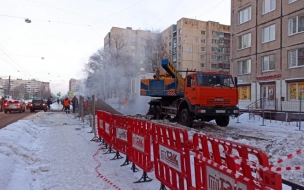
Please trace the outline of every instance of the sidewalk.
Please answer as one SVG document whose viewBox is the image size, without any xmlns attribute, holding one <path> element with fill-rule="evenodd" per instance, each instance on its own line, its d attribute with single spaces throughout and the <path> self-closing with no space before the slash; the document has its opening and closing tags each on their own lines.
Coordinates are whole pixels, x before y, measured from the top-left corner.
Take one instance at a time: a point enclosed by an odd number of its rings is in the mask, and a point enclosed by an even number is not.
<svg viewBox="0 0 304 190">
<path fill-rule="evenodd" d="M 101 147 L 99 142 L 90 141 L 94 136 L 90 127 L 87 119 L 84 124 L 72 114 L 68 114 L 57 112 L 38 112 L 30 117 L 12 124 L 0 130 L 0 176 L 0 190 L 39 190 L 43 189 L 64 190 L 82 189 L 86 190 L 95 189 L 143 189 L 152 190 L 157 189 L 160 184 L 153 174 L 147 174 L 154 180 L 148 184 L 132 184 L 141 177 L 142 171 L 134 173 L 130 170 L 131 165 L 120 167 L 125 158 L 111 161 L 115 154 L 103 154 L 107 150 L 99 150 Z"/>
</svg>

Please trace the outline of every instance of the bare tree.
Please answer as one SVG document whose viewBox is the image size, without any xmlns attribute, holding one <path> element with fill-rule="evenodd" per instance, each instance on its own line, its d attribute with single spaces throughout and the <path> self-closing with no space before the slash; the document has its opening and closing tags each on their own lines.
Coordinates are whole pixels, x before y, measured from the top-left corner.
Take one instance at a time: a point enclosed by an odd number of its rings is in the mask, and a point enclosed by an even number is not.
<svg viewBox="0 0 304 190">
<path fill-rule="evenodd" d="M 117 98 L 123 98 L 127 96 L 129 89 L 129 84 L 130 78 L 134 77 L 138 67 L 134 62 L 131 56 L 129 56 L 120 49 L 115 49 L 122 46 L 117 46 L 116 45 L 114 49 L 108 47 L 104 49 L 100 49 L 90 57 L 85 69 L 87 76 L 84 83 L 86 90 L 87 95 L 95 95 L 97 99 Z"/>
<path fill-rule="evenodd" d="M 148 55 L 148 65 L 146 65 L 146 68 L 145 68 L 147 72 L 155 72 L 158 68 L 159 70 L 161 69 L 161 65 L 160 64 L 162 59 L 169 59 L 169 55 L 167 51 L 166 50 L 166 45 L 164 41 L 162 41 L 162 38 L 160 33 L 158 32 L 156 32 L 151 38 L 147 40 L 147 45 L 145 51 L 146 51 L 146 55 Z"/>
<path fill-rule="evenodd" d="M 24 93 L 25 91 L 24 84 L 21 84 L 17 86 L 12 89 L 13 91 L 13 98 L 15 99 L 19 99 L 24 98 Z"/>
</svg>

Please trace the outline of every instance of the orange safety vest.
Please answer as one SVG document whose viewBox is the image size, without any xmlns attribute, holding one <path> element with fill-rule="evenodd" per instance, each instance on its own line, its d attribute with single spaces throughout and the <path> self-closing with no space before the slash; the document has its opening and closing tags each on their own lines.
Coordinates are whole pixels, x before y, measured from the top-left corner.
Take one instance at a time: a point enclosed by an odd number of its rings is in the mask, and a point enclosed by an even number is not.
<svg viewBox="0 0 304 190">
<path fill-rule="evenodd" d="M 88 102 L 84 102 L 84 107 L 88 107 Z"/>
<path fill-rule="evenodd" d="M 64 100 L 64 106 L 70 106 L 70 104 L 69 100 Z"/>
</svg>

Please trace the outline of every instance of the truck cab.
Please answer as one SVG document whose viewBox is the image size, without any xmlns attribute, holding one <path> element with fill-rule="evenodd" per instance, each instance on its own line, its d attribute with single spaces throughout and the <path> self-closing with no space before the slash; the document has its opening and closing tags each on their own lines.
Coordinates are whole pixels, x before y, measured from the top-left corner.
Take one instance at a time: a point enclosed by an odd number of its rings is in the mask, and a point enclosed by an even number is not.
<svg viewBox="0 0 304 190">
<path fill-rule="evenodd" d="M 186 76 L 186 83 L 184 91 L 184 96 L 183 100 L 179 109 L 184 109 L 183 105 L 183 101 L 187 103 L 188 108 L 195 120 L 196 119 L 200 119 L 204 121 L 210 121 L 214 119 L 219 126 L 227 126 L 229 122 L 229 115 L 237 116 L 239 108 L 236 106 L 238 103 L 238 91 L 237 86 L 231 75 L 227 74 L 220 73 L 214 72 L 195 72 L 197 73 L 192 73 Z"/>
</svg>

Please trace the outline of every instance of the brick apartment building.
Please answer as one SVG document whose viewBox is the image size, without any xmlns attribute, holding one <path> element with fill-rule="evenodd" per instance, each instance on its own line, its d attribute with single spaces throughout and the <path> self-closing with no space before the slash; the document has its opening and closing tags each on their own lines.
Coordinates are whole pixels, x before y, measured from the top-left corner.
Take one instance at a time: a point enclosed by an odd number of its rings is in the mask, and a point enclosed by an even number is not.
<svg viewBox="0 0 304 190">
<path fill-rule="evenodd" d="M 169 58 L 173 63 L 179 70 L 191 69 L 195 69 L 199 71 L 218 71 L 225 72 L 229 73 L 230 65 L 229 59 L 230 53 L 230 27 L 226 25 L 223 25 L 217 22 L 209 21 L 208 22 L 192 19 L 185 18 L 181 18 L 176 24 L 172 25 L 166 29 L 161 33 L 162 39 L 165 42 L 165 46 L 170 56 Z"/>
<path fill-rule="evenodd" d="M 285 111 L 299 111 L 299 106 L 300 92 L 304 90 L 304 0 L 263 0 L 259 1 L 253 0 L 231 0 L 231 33 L 232 37 L 231 42 L 231 73 L 239 78 L 239 103 L 241 108 L 255 102 L 263 102 L 264 108 Z M 304 99 L 304 92 L 301 98 Z"/>
</svg>

